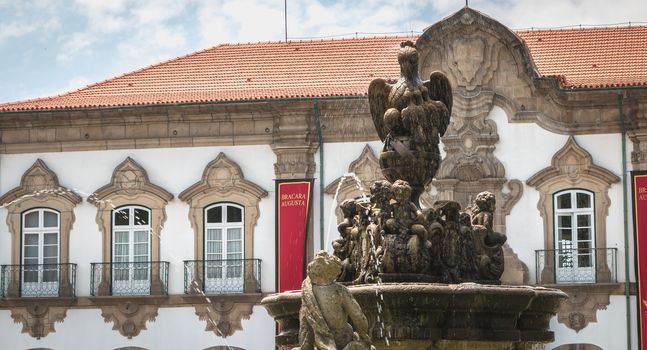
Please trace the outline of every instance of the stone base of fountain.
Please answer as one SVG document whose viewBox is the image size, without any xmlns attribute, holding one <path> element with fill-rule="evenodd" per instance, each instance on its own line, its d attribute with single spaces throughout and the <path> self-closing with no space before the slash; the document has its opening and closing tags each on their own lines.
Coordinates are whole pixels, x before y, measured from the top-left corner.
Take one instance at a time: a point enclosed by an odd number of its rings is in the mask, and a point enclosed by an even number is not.
<svg viewBox="0 0 647 350">
<path fill-rule="evenodd" d="M 566 294 L 558 290 L 528 286 L 496 286 L 471 283 L 451 284 L 427 283 L 385 283 L 354 286 L 348 287 L 369 320 L 370 333 L 376 349 L 543 349 L 543 344 L 554 341 L 554 334 L 549 329 L 549 323 Z M 295 291 L 267 296 L 261 303 L 281 326 L 281 333 L 276 336 L 276 346 L 298 346 L 299 314 L 301 302 L 301 291 Z"/>
</svg>

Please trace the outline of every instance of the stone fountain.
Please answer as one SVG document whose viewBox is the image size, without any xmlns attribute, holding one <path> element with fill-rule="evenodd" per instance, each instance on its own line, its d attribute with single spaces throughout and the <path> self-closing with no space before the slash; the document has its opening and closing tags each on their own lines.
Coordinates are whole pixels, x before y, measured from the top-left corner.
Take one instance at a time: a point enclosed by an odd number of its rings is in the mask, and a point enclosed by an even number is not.
<svg viewBox="0 0 647 350">
<path fill-rule="evenodd" d="M 543 349 L 543 344 L 555 340 L 549 324 L 565 294 L 558 290 L 526 286 L 504 286 L 499 282 L 504 269 L 503 245 L 507 236 L 492 230 L 496 198 L 490 192 L 480 192 L 468 209 L 453 201 L 438 201 L 430 208 L 420 208 L 419 197 L 434 176 L 441 162 L 439 142 L 451 120 L 452 92 L 448 79 L 440 72 L 432 73 L 429 80 L 422 82 L 418 70 L 418 53 L 415 45 L 409 41 L 402 43 L 398 57 L 402 76 L 394 85 L 377 78 L 370 84 L 368 93 L 371 113 L 378 134 L 384 145 L 379 158 L 381 170 L 388 181 L 378 181 L 371 187 L 369 200 L 346 200 L 340 206 L 344 217 L 338 228 L 340 236 L 332 242 L 334 260 L 320 253 L 308 269 L 309 277 L 304 281 L 303 290 L 270 295 L 261 302 L 282 328 L 275 341 L 278 346 L 301 346 L 301 350 L 320 349 L 369 349 L 371 344 L 378 349 Z M 342 294 L 354 299 L 347 308 L 338 308 L 343 299 Z M 355 340 L 348 335 L 350 323 L 355 327 Z M 354 303 L 365 313 L 365 319 L 359 316 Z M 340 331 L 347 340 L 335 343 Z M 328 280 L 321 277 L 320 271 L 328 271 Z"/>
</svg>

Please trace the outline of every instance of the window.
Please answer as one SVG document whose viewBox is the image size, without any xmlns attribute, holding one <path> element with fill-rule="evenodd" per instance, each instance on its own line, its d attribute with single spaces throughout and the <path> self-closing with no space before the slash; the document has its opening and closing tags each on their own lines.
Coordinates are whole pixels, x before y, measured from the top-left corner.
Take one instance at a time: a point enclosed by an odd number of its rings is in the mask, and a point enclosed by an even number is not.
<svg viewBox="0 0 647 350">
<path fill-rule="evenodd" d="M 120 294 L 124 293 L 133 294 L 148 294 L 150 287 L 150 259 L 151 253 L 150 235 L 151 231 L 150 220 L 151 212 L 147 208 L 135 206 L 126 206 L 114 210 L 112 223 L 113 231 L 112 235 L 113 239 L 112 247 L 113 255 L 112 263 L 113 289 L 113 294 Z"/>
<path fill-rule="evenodd" d="M 58 295 L 60 248 L 59 238 L 60 234 L 60 221 L 58 212 L 50 209 L 44 208 L 40 209 L 32 209 L 22 214 L 22 275 L 21 296 L 54 296 Z"/>
<path fill-rule="evenodd" d="M 205 208 L 205 221 L 204 225 L 205 233 L 205 265 L 206 279 L 205 288 L 207 292 L 212 292 L 209 287 L 223 283 L 218 279 L 224 279 L 232 291 L 242 291 L 243 284 L 244 246 L 243 240 L 244 222 L 244 210 L 242 206 L 230 203 L 216 204 Z"/>
<path fill-rule="evenodd" d="M 595 263 L 596 256 L 595 252 L 594 197 L 593 193 L 583 190 L 566 190 L 554 194 L 555 250 L 556 282 L 596 282 Z"/>
</svg>

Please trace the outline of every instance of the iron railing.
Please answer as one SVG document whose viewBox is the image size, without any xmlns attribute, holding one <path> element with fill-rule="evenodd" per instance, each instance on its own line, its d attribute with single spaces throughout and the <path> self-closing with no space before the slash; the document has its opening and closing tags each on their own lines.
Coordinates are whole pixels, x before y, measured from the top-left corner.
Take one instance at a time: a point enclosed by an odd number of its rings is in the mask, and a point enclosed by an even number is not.
<svg viewBox="0 0 647 350">
<path fill-rule="evenodd" d="M 219 294 L 242 293 L 261 293 L 261 259 L 229 259 L 227 260 L 198 260 L 184 261 L 184 289 L 186 294 Z"/>
<path fill-rule="evenodd" d="M 91 263 L 91 295 L 95 296 L 118 295 L 164 295 L 168 294 L 168 280 L 169 262 L 164 261 L 128 262 Z"/>
<path fill-rule="evenodd" d="M 613 283 L 617 282 L 617 248 L 575 248 L 569 249 L 536 250 L 536 278 L 537 284 L 575 283 Z"/>
<path fill-rule="evenodd" d="M 13 298 L 20 297 L 75 297 L 76 269 L 76 264 L 65 263 L 63 264 L 35 264 L 13 265 L 2 265 L 0 276 L 0 290 L 3 297 Z"/>
</svg>

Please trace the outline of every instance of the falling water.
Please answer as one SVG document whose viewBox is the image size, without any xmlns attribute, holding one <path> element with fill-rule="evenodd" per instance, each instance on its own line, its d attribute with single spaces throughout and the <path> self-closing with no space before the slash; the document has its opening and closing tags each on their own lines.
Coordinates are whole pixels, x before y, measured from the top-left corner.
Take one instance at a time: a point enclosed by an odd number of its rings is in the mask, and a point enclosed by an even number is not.
<svg viewBox="0 0 647 350">
<path fill-rule="evenodd" d="M 337 205 L 337 199 L 342 186 L 347 179 L 351 179 L 354 180 L 356 188 L 360 191 L 362 200 L 364 200 L 368 198 L 365 193 L 365 191 L 361 180 L 354 172 L 350 172 L 342 175 L 335 191 L 332 202 L 328 220 L 328 224 L 326 232 L 326 238 L 325 242 L 331 242 L 332 240 L 331 235 L 333 231 L 333 225 L 335 222 L 335 213 Z M 325 247 L 321 247 L 322 250 L 325 250 Z"/>
</svg>

